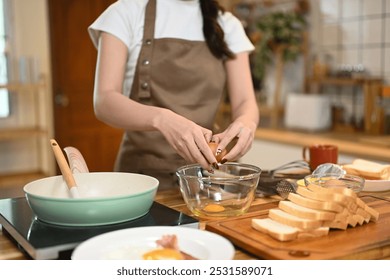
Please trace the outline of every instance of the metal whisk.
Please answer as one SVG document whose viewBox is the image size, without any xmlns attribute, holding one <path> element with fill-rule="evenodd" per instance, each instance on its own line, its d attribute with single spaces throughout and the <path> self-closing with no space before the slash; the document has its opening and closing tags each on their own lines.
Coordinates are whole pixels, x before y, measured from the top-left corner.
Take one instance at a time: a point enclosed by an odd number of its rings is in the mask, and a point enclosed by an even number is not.
<svg viewBox="0 0 390 280">
<path fill-rule="evenodd" d="M 287 198 L 289 193 L 293 192 L 294 193 L 296 192 L 297 186 L 296 180 L 287 178 L 280 178 L 278 179 L 271 179 L 266 181 L 266 180 L 261 181 L 257 188 L 256 195 L 259 197 L 266 197 L 274 195 L 279 195 L 282 199 L 286 199 Z"/>
<path fill-rule="evenodd" d="M 297 188 L 297 185 L 296 180 L 290 179 L 282 179 L 277 183 L 275 188 L 278 195 L 283 199 L 287 199 L 289 193 L 295 193 Z"/>
<path fill-rule="evenodd" d="M 277 173 L 281 171 L 285 171 L 291 169 L 300 168 L 298 169 L 303 169 L 309 171 L 310 171 L 309 163 L 303 160 L 296 160 L 282 165 L 268 171 L 268 174 L 272 177 Z"/>
</svg>

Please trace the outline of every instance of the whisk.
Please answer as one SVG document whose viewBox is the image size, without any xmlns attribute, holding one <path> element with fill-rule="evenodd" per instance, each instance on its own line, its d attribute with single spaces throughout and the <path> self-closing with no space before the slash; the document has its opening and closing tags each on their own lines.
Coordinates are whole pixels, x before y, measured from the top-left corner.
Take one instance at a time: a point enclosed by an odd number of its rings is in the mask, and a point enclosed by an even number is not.
<svg viewBox="0 0 390 280">
<path fill-rule="evenodd" d="M 303 160 L 297 160 L 279 166 L 273 169 L 269 170 L 267 172 L 269 176 L 273 177 L 277 172 L 292 169 L 297 168 L 306 169 L 310 172 L 310 168 L 309 163 Z"/>
<path fill-rule="evenodd" d="M 287 198 L 290 193 L 296 193 L 297 185 L 296 180 L 290 179 L 283 179 L 276 184 L 275 188 L 277 193 L 283 200 Z"/>
<path fill-rule="evenodd" d="M 287 198 L 290 192 L 291 193 L 295 193 L 297 188 L 297 185 L 296 180 L 287 178 L 283 179 L 275 179 L 261 182 L 258 186 L 256 192 L 257 197 L 265 197 L 269 196 L 276 195 L 280 196 L 283 200 Z"/>
</svg>

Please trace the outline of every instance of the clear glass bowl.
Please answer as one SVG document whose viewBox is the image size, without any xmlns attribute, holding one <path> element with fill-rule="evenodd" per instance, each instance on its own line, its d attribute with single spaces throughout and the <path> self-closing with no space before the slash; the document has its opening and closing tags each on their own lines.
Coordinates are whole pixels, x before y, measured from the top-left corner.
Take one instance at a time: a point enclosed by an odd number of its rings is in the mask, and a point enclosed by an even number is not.
<svg viewBox="0 0 390 280">
<path fill-rule="evenodd" d="M 351 189 L 355 192 L 358 193 L 364 188 L 365 180 L 364 178 L 358 176 L 347 174 L 320 174 L 314 175 L 313 174 L 305 176 L 304 181 L 306 186 L 310 184 L 315 184 L 324 187 L 345 187 Z"/>
<path fill-rule="evenodd" d="M 259 167 L 247 164 L 231 162 L 219 165 L 219 170 L 214 170 L 214 174 L 210 173 L 197 164 L 188 165 L 179 168 L 176 173 L 179 179 L 181 192 L 184 200 L 188 208 L 194 215 L 202 217 L 218 217 L 237 216 L 247 212 L 255 196 L 255 192 L 260 178 L 261 170 Z"/>
</svg>

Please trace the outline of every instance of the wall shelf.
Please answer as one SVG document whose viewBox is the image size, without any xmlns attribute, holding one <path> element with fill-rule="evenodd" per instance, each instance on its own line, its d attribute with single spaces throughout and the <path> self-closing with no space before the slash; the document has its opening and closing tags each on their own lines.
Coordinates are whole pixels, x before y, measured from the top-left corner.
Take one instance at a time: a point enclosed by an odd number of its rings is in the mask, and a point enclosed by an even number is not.
<svg viewBox="0 0 390 280">
<path fill-rule="evenodd" d="M 336 86 L 341 87 L 345 86 L 358 87 L 362 88 L 364 101 L 364 132 L 370 134 L 381 134 L 383 129 L 383 108 L 380 108 L 377 103 L 377 99 L 381 97 L 383 84 L 382 79 L 377 78 L 363 77 L 325 77 L 308 77 L 306 81 L 306 92 L 321 92 L 324 86 Z"/>
<path fill-rule="evenodd" d="M 48 146 L 49 132 L 50 130 L 48 126 L 46 107 L 43 101 L 49 91 L 44 77 L 36 83 L 20 83 L 0 84 L 0 89 L 7 89 L 10 95 L 20 95 L 18 99 L 23 101 L 26 93 L 32 98 L 32 102 L 26 104 L 33 114 L 27 121 L 23 122 L 22 120 L 15 124 L 0 127 L 0 145 L 8 145 L 17 141 L 21 148 L 27 147 L 31 151 L 31 155 L 24 155 L 28 158 L 31 157 L 35 160 L 30 163 L 24 162 L 20 170 L 16 167 L 12 167 L 0 173 L 0 187 L 11 186 L 22 186 L 29 181 L 49 176 L 53 173 L 51 165 L 52 161 Z M 19 154 L 15 151 L 8 155 L 0 158 L 0 161 L 14 156 L 23 158 L 24 154 Z M 0 162 L 1 166 L 7 166 L 7 162 Z"/>
<path fill-rule="evenodd" d="M 47 131 L 46 129 L 36 128 L 38 127 L 34 127 L 30 128 L 18 128 L 0 129 L 0 141 L 11 140 L 25 138 L 29 137 L 33 137 L 46 136 L 48 132 Z"/>
</svg>

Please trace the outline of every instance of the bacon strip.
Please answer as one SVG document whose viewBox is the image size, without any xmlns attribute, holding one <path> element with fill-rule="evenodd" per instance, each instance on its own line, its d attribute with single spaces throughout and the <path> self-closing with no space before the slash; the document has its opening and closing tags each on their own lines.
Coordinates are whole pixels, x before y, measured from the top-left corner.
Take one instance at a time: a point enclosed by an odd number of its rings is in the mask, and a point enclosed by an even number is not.
<svg viewBox="0 0 390 280">
<path fill-rule="evenodd" d="M 173 249 L 179 251 L 182 255 L 185 260 L 196 260 L 198 259 L 180 250 L 178 244 L 177 236 L 173 234 L 171 235 L 163 235 L 162 238 L 156 241 L 157 245 L 161 246 L 161 247 L 169 249 Z"/>
</svg>

